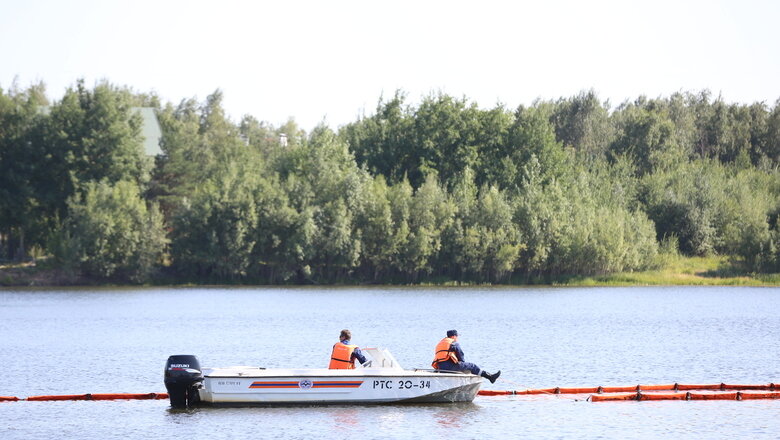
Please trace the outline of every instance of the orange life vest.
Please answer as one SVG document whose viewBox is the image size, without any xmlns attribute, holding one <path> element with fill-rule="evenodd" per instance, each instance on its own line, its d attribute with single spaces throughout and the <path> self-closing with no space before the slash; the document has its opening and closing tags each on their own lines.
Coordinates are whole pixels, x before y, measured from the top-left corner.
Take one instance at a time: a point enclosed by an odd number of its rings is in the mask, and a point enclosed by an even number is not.
<svg viewBox="0 0 780 440">
<path fill-rule="evenodd" d="M 450 361 L 457 364 L 459 362 L 454 352 L 450 351 L 452 343 L 454 342 L 454 339 L 448 337 L 444 337 L 437 345 L 435 349 L 435 357 L 432 366 L 434 369 L 438 369 L 438 362 Z"/>
<path fill-rule="evenodd" d="M 328 369 L 355 369 L 354 362 L 352 359 L 352 355 L 357 346 L 358 345 L 347 345 L 340 342 L 334 344 L 330 363 Z"/>
</svg>

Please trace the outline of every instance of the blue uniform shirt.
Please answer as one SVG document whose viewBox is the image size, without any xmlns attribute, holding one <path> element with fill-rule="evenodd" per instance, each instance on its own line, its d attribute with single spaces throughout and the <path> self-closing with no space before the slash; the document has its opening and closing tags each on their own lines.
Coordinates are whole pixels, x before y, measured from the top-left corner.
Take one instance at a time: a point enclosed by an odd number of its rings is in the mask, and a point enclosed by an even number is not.
<svg viewBox="0 0 780 440">
<path fill-rule="evenodd" d="M 465 355 L 458 342 L 453 342 L 450 347 L 450 351 L 454 353 L 460 363 L 465 361 Z"/>
<path fill-rule="evenodd" d="M 361 363 L 359 364 L 364 364 L 367 360 L 366 358 L 358 347 L 356 347 L 352 353 L 351 359 L 350 360 L 356 359 Z M 348 340 L 339 341 L 346 345 L 350 345 L 350 341 Z"/>
<path fill-rule="evenodd" d="M 457 364 L 451 361 L 447 361 L 439 362 L 438 369 L 442 370 L 459 371 L 469 371 L 473 374 L 480 375 L 482 371 L 478 365 L 471 363 L 465 361 L 465 357 L 463 351 L 457 342 L 453 342 L 450 347 L 450 352 L 454 353 L 459 362 Z"/>
</svg>

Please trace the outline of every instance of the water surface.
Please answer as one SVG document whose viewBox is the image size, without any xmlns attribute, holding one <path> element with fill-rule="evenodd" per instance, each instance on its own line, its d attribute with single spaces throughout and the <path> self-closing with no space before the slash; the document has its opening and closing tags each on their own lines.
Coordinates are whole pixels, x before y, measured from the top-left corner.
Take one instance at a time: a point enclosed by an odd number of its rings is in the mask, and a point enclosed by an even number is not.
<svg viewBox="0 0 780 440">
<path fill-rule="evenodd" d="M 457 328 L 467 359 L 490 371 L 502 369 L 502 378 L 491 389 L 667 383 L 780 383 L 780 288 L 657 287 L 649 288 L 531 288 L 459 289 L 390 288 L 244 288 L 52 290 L 0 290 L 0 363 L 3 375 L 0 395 L 66 394 L 163 391 L 162 369 L 169 354 L 196 354 L 204 366 L 250 365 L 268 367 L 326 367 L 331 348 L 342 328 L 351 328 L 356 345 L 388 347 L 403 366 L 428 368 L 435 345 L 447 329 Z M 478 397 L 472 405 L 352 406 L 170 410 L 167 401 L 74 402 L 0 402 L 0 438 L 145 438 L 149 437 L 222 438 L 483 438 L 529 436 L 536 438 L 640 438 L 666 436 L 777 438 L 780 401 L 710 402 L 630 402 L 592 403 L 564 397 Z"/>
</svg>

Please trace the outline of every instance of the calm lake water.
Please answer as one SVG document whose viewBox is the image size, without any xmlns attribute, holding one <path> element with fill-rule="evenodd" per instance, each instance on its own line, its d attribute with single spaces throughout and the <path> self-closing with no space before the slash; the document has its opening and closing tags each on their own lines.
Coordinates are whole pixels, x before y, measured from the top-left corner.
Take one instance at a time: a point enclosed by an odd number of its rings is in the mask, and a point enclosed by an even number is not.
<svg viewBox="0 0 780 440">
<path fill-rule="evenodd" d="M 447 329 L 457 328 L 467 359 L 490 371 L 501 369 L 503 373 L 496 385 L 485 384 L 482 389 L 502 389 L 666 383 L 780 383 L 780 288 L 653 287 L 649 288 L 523 288 L 501 289 L 361 288 L 214 288 L 75 290 L 0 290 L 0 394 L 22 397 L 34 395 L 133 392 L 164 392 L 163 365 L 170 354 L 196 354 L 204 366 L 326 367 L 332 346 L 342 328 L 351 328 L 356 345 L 388 347 L 405 368 L 429 368 L 434 347 Z M 662 437 L 723 438 L 778 438 L 780 427 L 780 401 L 614 402 L 593 403 L 560 396 L 477 397 L 473 404 L 443 405 L 347 406 L 171 410 L 167 401 L 0 402 L 0 439 L 69 438 L 237 438 L 339 438 L 639 438 Z"/>
</svg>

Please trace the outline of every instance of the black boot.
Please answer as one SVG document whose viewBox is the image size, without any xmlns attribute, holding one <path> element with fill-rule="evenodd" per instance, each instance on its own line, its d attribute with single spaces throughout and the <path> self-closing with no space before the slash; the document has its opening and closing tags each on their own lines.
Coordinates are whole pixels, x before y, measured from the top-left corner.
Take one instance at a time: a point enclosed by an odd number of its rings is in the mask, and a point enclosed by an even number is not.
<svg viewBox="0 0 780 440">
<path fill-rule="evenodd" d="M 499 376 L 500 376 L 501 372 L 500 370 L 494 374 L 490 374 L 483 370 L 480 375 L 484 378 L 488 379 L 491 383 L 495 383 L 495 382 Z"/>
</svg>

